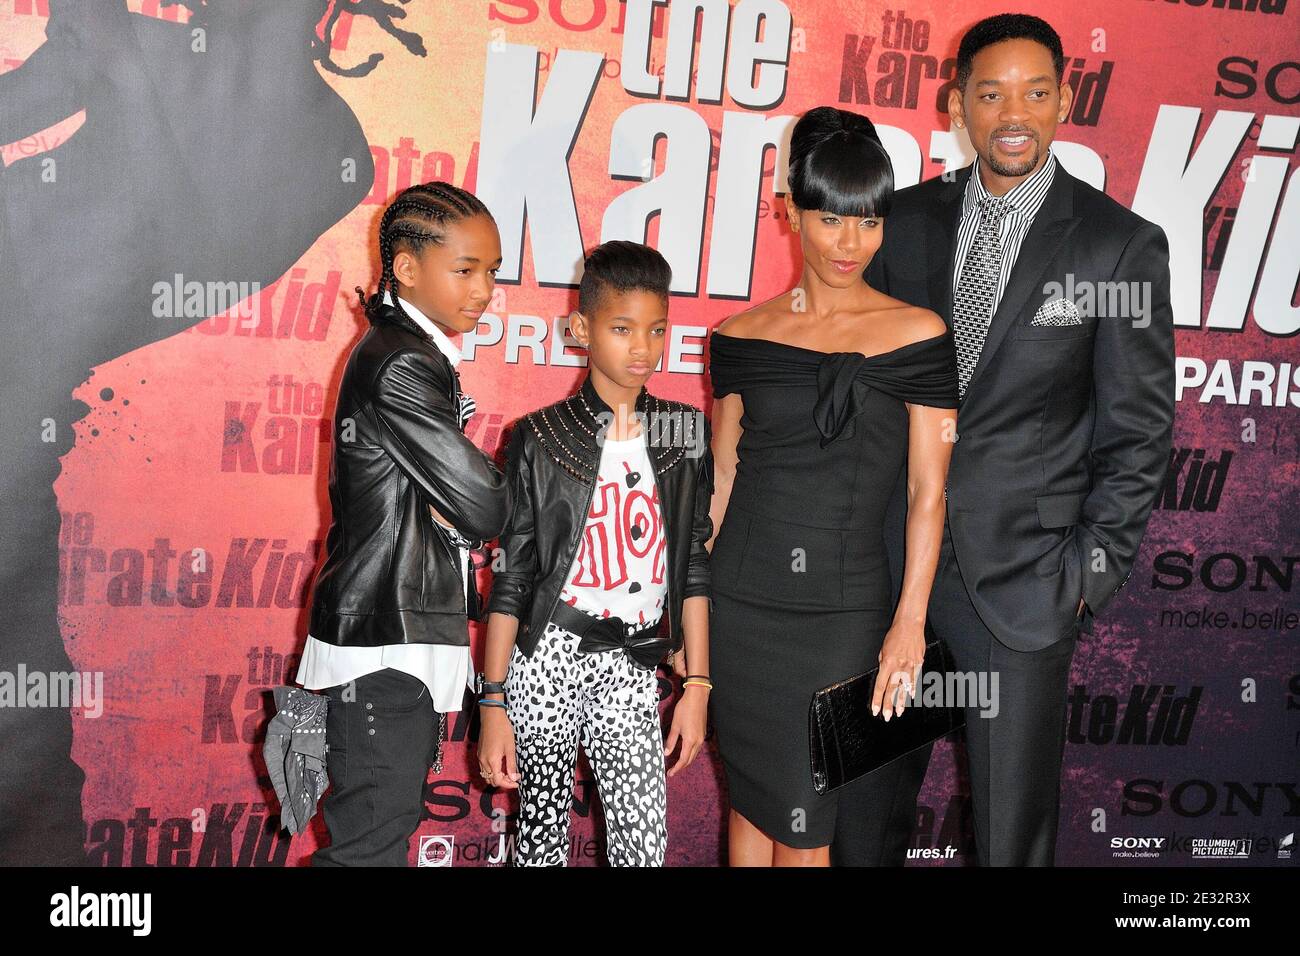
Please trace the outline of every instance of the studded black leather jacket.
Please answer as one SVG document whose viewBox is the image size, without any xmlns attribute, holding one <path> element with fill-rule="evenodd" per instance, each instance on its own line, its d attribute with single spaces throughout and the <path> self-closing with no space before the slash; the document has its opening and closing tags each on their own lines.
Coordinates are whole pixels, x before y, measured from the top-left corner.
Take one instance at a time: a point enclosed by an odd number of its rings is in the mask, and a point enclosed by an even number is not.
<svg viewBox="0 0 1300 956">
<path fill-rule="evenodd" d="M 598 440 L 613 417 L 610 407 L 599 397 L 589 375 L 576 395 L 526 415 L 516 424 L 508 445 L 506 474 L 514 509 L 500 540 L 501 553 L 487 612 L 506 613 L 521 620 L 516 642 L 521 652 L 530 657 L 553 613 L 580 543 L 596 486 L 602 446 Z M 666 535 L 667 601 L 665 618 L 673 651 L 683 647 L 682 608 L 684 598 L 709 595 L 709 556 L 706 545 L 713 532 L 709 511 L 714 482 L 708 418 L 693 405 L 654 397 L 643 387 L 635 406 L 647 431 L 647 446 L 655 475 Z"/>
</svg>

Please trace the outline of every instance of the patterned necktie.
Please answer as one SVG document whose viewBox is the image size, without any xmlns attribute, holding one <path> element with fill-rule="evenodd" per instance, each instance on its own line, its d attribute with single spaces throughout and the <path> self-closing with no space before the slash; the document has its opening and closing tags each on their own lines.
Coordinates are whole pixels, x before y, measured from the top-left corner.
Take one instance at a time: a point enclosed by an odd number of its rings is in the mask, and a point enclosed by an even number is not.
<svg viewBox="0 0 1300 956">
<path fill-rule="evenodd" d="M 954 295 L 953 328 L 957 354 L 959 397 L 963 396 L 980 356 L 990 323 L 1002 266 L 1002 252 L 999 234 L 1000 222 L 1014 207 L 1002 197 L 986 197 L 979 200 L 980 220 L 975 237 L 967 253 Z"/>
</svg>

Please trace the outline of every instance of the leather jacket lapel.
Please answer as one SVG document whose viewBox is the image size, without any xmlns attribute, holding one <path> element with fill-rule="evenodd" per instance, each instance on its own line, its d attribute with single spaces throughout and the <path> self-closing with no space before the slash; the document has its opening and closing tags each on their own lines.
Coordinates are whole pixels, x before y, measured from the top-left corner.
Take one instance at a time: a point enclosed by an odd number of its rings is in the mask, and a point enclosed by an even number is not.
<svg viewBox="0 0 1300 956">
<path fill-rule="evenodd" d="M 453 409 L 459 409 L 459 398 L 460 392 L 459 373 L 431 336 L 427 333 L 401 309 L 385 303 L 380 303 L 373 322 L 396 325 L 413 334 L 446 364 L 451 382 L 449 396 Z"/>
</svg>

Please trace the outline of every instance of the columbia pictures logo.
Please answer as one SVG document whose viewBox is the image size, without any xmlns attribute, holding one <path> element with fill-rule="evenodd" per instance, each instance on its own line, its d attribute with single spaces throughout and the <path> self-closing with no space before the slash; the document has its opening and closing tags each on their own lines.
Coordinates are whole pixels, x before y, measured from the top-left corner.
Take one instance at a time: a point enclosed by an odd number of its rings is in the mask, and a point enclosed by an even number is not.
<svg viewBox="0 0 1300 956">
<path fill-rule="evenodd" d="M 1188 842 L 1192 857 L 1220 859 L 1246 859 L 1250 857 L 1253 841 L 1249 839 L 1217 838 L 1193 838 Z"/>
<path fill-rule="evenodd" d="M 453 849 L 454 837 L 449 835 L 421 836 L 418 849 L 417 862 L 417 867 L 448 867 L 453 865 Z"/>
</svg>

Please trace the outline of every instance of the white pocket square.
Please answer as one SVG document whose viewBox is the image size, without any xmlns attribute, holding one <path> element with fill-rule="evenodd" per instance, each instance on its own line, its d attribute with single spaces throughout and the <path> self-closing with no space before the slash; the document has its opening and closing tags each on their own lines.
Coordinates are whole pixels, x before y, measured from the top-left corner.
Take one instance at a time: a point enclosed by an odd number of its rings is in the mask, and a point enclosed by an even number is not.
<svg viewBox="0 0 1300 956">
<path fill-rule="evenodd" d="M 1071 300 L 1059 298 L 1050 301 L 1041 306 L 1031 320 L 1030 325 L 1034 327 L 1066 326 L 1081 325 L 1082 321 L 1079 310 Z"/>
</svg>

